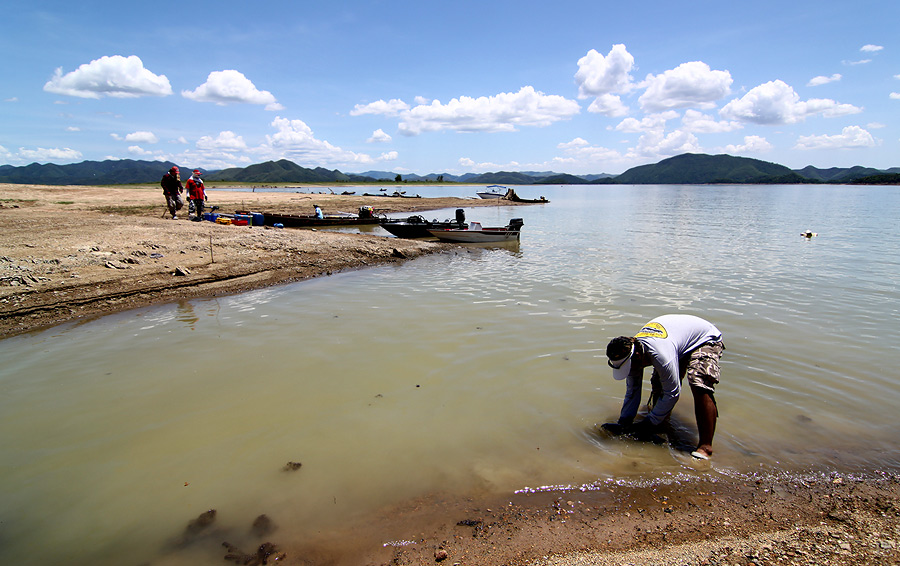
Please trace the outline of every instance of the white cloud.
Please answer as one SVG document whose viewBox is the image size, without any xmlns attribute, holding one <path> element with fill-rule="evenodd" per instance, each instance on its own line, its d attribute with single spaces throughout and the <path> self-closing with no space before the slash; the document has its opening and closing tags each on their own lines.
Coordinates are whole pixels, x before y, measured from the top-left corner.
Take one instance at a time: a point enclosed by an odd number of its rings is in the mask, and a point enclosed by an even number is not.
<svg viewBox="0 0 900 566">
<path fill-rule="evenodd" d="M 417 135 L 423 132 L 449 130 L 468 132 L 485 132 L 516 131 L 517 127 L 523 126 L 544 127 L 561 120 L 569 119 L 580 112 L 580 107 L 577 102 L 557 95 L 546 95 L 527 85 L 515 93 L 501 93 L 493 96 L 473 98 L 464 96 L 450 100 L 446 105 L 436 100 L 430 104 L 417 106 L 401 114 L 400 132 L 405 135 Z"/>
<path fill-rule="evenodd" d="M 391 116 L 396 116 L 410 109 L 409 105 L 401 100 L 397 99 L 392 99 L 389 101 L 380 100 L 364 105 L 356 105 L 350 113 L 351 116 L 357 116 L 369 114 Z"/>
<path fill-rule="evenodd" d="M 70 126 L 66 128 L 66 131 L 73 132 L 77 132 L 81 131 L 79 127 L 74 126 Z"/>
<path fill-rule="evenodd" d="M 619 95 L 608 94 L 604 94 L 597 97 L 588 108 L 588 112 L 601 114 L 612 117 L 625 116 L 628 112 L 628 107 L 622 103 Z"/>
<path fill-rule="evenodd" d="M 701 133 L 722 133 L 734 131 L 742 128 L 741 123 L 734 121 L 717 121 L 712 117 L 695 110 L 689 109 L 685 113 L 682 119 L 682 129 L 692 132 Z"/>
<path fill-rule="evenodd" d="M 182 96 L 189 99 L 202 102 L 211 102 L 221 106 L 234 103 L 242 103 L 260 105 L 265 105 L 266 110 L 280 110 L 284 108 L 269 91 L 260 91 L 245 75 L 235 70 L 212 71 L 208 76 L 207 81 L 192 91 L 182 91 Z"/>
<path fill-rule="evenodd" d="M 462 167 L 471 171 L 479 171 L 483 172 L 488 171 L 515 171 L 521 169 L 521 165 L 519 162 L 513 161 L 505 163 L 484 162 L 478 163 L 469 158 L 460 158 L 457 163 Z"/>
<path fill-rule="evenodd" d="M 4 99 L 4 102 L 9 102 L 11 103 L 18 102 L 18 98 L 16 97 L 12 97 L 10 98 Z"/>
<path fill-rule="evenodd" d="M 613 128 L 617 131 L 628 133 L 634 133 L 654 131 L 663 131 L 667 121 L 678 117 L 678 113 L 671 110 L 670 111 L 648 115 L 640 120 L 630 117 L 625 119 Z"/>
<path fill-rule="evenodd" d="M 829 77 L 823 76 L 817 76 L 813 78 L 808 82 L 807 86 L 818 86 L 839 81 L 843 78 L 841 74 L 834 74 Z"/>
<path fill-rule="evenodd" d="M 861 109 L 849 104 L 841 104 L 829 99 L 811 99 L 807 101 L 801 101 L 799 95 L 788 85 L 779 79 L 755 87 L 741 98 L 733 100 L 720 110 L 720 114 L 723 118 L 765 125 L 793 124 L 802 121 L 808 116 L 819 114 L 828 117 L 832 117 L 860 113 Z"/>
<path fill-rule="evenodd" d="M 696 153 L 702 151 L 699 141 L 692 133 L 680 130 L 676 130 L 667 135 L 660 131 L 647 132 L 641 136 L 637 146 L 630 151 L 630 156 L 642 156 L 649 157 L 670 156 L 685 153 Z"/>
<path fill-rule="evenodd" d="M 883 46 L 868 44 L 860 48 L 861 53 L 862 52 L 877 52 L 883 50 L 884 48 Z"/>
<path fill-rule="evenodd" d="M 32 150 L 20 148 L 17 155 L 21 159 L 38 162 L 46 162 L 73 161 L 81 158 L 82 154 L 76 150 L 68 148 L 39 148 Z"/>
<path fill-rule="evenodd" d="M 594 146 L 582 138 L 576 138 L 569 142 L 561 143 L 556 146 L 565 152 L 573 162 L 579 162 L 579 166 L 591 163 L 597 163 L 621 159 L 621 155 L 618 151 L 600 146 Z M 568 160 L 557 158 L 556 162 L 568 162 Z"/>
<path fill-rule="evenodd" d="M 578 70 L 575 75 L 575 80 L 579 90 L 579 98 L 585 99 L 590 97 L 613 93 L 624 93 L 630 91 L 633 86 L 630 72 L 634 66 L 634 59 L 623 44 L 615 44 L 606 57 L 592 49 L 578 61 Z"/>
<path fill-rule="evenodd" d="M 841 134 L 830 136 L 826 135 L 816 136 L 801 136 L 795 146 L 795 149 L 811 150 L 818 149 L 836 149 L 855 148 L 874 147 L 876 143 L 872 135 L 864 129 L 858 126 L 848 126 L 843 129 Z"/>
<path fill-rule="evenodd" d="M 381 161 L 392 161 L 398 159 L 399 155 L 397 151 L 389 151 L 391 152 L 386 152 L 381 155 L 379 159 Z"/>
<path fill-rule="evenodd" d="M 774 146 L 764 138 L 759 136 L 752 135 L 744 137 L 744 143 L 740 145 L 728 144 L 724 149 L 724 153 L 735 154 L 762 153 L 767 152 L 772 150 Z"/>
<path fill-rule="evenodd" d="M 371 137 L 367 141 L 367 143 L 386 143 L 392 141 L 392 137 L 381 129 L 376 129 L 373 133 Z"/>
<path fill-rule="evenodd" d="M 214 138 L 210 136 L 203 136 L 196 142 L 196 147 L 201 150 L 232 151 L 240 151 L 248 148 L 242 137 L 231 131 L 222 131 Z"/>
<path fill-rule="evenodd" d="M 900 100 L 900 92 L 891 92 L 889 96 L 890 99 L 899 100 Z"/>
<path fill-rule="evenodd" d="M 646 90 L 639 99 L 640 106 L 647 111 L 657 111 L 676 108 L 697 107 L 712 107 L 714 102 L 730 94 L 730 86 L 733 81 L 728 71 L 711 70 L 706 63 L 696 61 L 682 64 L 659 75 L 648 75 L 643 84 L 647 86 Z"/>
<path fill-rule="evenodd" d="M 133 145 L 134 146 L 129 146 L 127 150 L 130 154 L 134 155 L 143 156 L 148 156 L 153 155 L 153 152 L 149 150 L 145 150 L 139 146 Z"/>
<path fill-rule="evenodd" d="M 862 59 L 864 60 L 852 61 L 844 61 L 843 63 L 850 66 L 854 66 L 867 64 L 871 62 L 873 60 L 869 59 Z"/>
<path fill-rule="evenodd" d="M 301 164 L 312 164 L 324 166 L 370 164 L 375 161 L 371 156 L 348 151 L 335 146 L 326 141 L 316 139 L 311 128 L 301 120 L 289 120 L 285 118 L 278 117 L 270 124 L 278 131 L 274 134 L 266 136 L 266 143 L 255 151 L 272 159 L 286 158 Z"/>
<path fill-rule="evenodd" d="M 431 99 L 421 96 L 417 96 L 415 97 L 414 98 L 414 102 L 418 105 L 424 105 L 429 104 L 431 103 Z"/>
<path fill-rule="evenodd" d="M 156 75 L 144 68 L 143 63 L 137 56 L 124 57 L 116 55 L 102 57 L 87 64 L 83 64 L 76 70 L 64 75 L 61 67 L 56 70 L 53 78 L 44 85 L 43 90 L 53 93 L 83 98 L 99 99 L 104 96 L 119 98 L 131 98 L 143 96 L 167 96 L 172 94 L 170 83 L 164 75 Z"/>
<path fill-rule="evenodd" d="M 158 143 L 158 137 L 151 132 L 147 131 L 136 131 L 125 136 L 125 141 L 139 143 L 152 143 L 150 144 Z"/>
</svg>

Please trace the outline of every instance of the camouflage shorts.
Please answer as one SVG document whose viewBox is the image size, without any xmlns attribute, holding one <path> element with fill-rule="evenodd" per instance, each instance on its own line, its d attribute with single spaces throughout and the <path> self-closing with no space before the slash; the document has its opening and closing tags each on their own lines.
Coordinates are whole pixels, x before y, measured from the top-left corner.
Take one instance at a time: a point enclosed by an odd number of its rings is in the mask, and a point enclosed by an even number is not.
<svg viewBox="0 0 900 566">
<path fill-rule="evenodd" d="M 690 385 L 706 389 L 711 391 L 715 391 L 715 385 L 719 382 L 720 374 L 719 361 L 725 348 L 723 342 L 710 342 L 696 349 L 691 353 L 687 368 L 686 374 L 687 380 Z"/>
<path fill-rule="evenodd" d="M 723 342 L 712 342 L 703 345 L 690 353 L 685 373 L 689 385 L 699 387 L 714 392 L 720 376 L 719 361 L 725 348 Z M 648 402 L 648 409 L 651 410 L 662 396 L 662 389 L 659 375 L 654 368 L 651 378 L 651 392 Z"/>
</svg>

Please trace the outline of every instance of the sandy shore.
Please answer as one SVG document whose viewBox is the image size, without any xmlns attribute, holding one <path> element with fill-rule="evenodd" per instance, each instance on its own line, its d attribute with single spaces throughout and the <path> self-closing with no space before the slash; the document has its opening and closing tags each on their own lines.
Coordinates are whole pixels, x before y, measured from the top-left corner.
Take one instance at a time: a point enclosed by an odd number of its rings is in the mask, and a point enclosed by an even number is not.
<svg viewBox="0 0 900 566">
<path fill-rule="evenodd" d="M 477 565 L 738 564 L 900 564 L 900 511 L 897 470 L 839 470 L 800 476 L 776 475 L 745 477 L 710 473 L 708 480 L 636 486 L 611 483 L 587 490 L 491 495 L 465 500 L 433 496 L 385 510 L 379 520 L 312 537 L 276 531 L 269 541 L 278 550 L 265 557 L 252 548 L 231 551 L 230 562 L 261 564 L 283 555 L 283 563 L 312 565 L 431 564 Z M 453 253 L 453 246 L 431 242 L 322 231 L 236 227 L 163 218 L 164 204 L 159 188 L 59 187 L 0 185 L 0 337 L 7 337 L 66 322 L 87 320 L 104 314 L 157 303 L 236 292 L 435 253 Z M 385 213 L 493 205 L 487 201 L 459 199 L 420 199 L 248 192 L 215 194 L 209 201 L 228 213 L 240 208 L 308 214 L 314 201 L 328 213 L 353 210 L 366 203 Z M 196 543 L 209 546 L 210 563 L 226 563 L 222 541 L 201 532 Z"/>
</svg>

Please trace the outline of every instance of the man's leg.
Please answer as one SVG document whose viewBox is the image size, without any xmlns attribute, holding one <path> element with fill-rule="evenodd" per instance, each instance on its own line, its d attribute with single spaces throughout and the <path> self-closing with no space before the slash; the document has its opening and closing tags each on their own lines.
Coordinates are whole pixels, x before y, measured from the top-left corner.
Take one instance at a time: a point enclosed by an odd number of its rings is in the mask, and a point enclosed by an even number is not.
<svg viewBox="0 0 900 566">
<path fill-rule="evenodd" d="M 702 387 L 691 385 L 691 388 L 694 399 L 695 415 L 697 422 L 699 437 L 699 441 L 697 451 L 702 453 L 709 457 L 713 454 L 712 444 L 715 431 L 718 412 L 713 392 Z"/>
</svg>

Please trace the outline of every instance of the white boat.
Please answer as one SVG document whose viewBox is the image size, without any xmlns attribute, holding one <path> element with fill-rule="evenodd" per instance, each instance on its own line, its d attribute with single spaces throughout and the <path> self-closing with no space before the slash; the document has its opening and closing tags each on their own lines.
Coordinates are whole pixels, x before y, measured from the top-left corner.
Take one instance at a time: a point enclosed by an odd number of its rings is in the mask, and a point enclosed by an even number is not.
<svg viewBox="0 0 900 566">
<path fill-rule="evenodd" d="M 480 198 L 487 199 L 499 199 L 505 197 L 509 189 L 506 187 L 498 185 L 489 185 L 486 191 L 477 191 L 476 193 Z"/>
<path fill-rule="evenodd" d="M 486 243 L 516 241 L 520 240 L 520 231 L 524 223 L 521 218 L 513 218 L 506 227 L 482 227 L 480 222 L 471 222 L 467 228 L 459 229 L 429 229 L 430 234 L 442 241 L 461 243 Z"/>
</svg>

